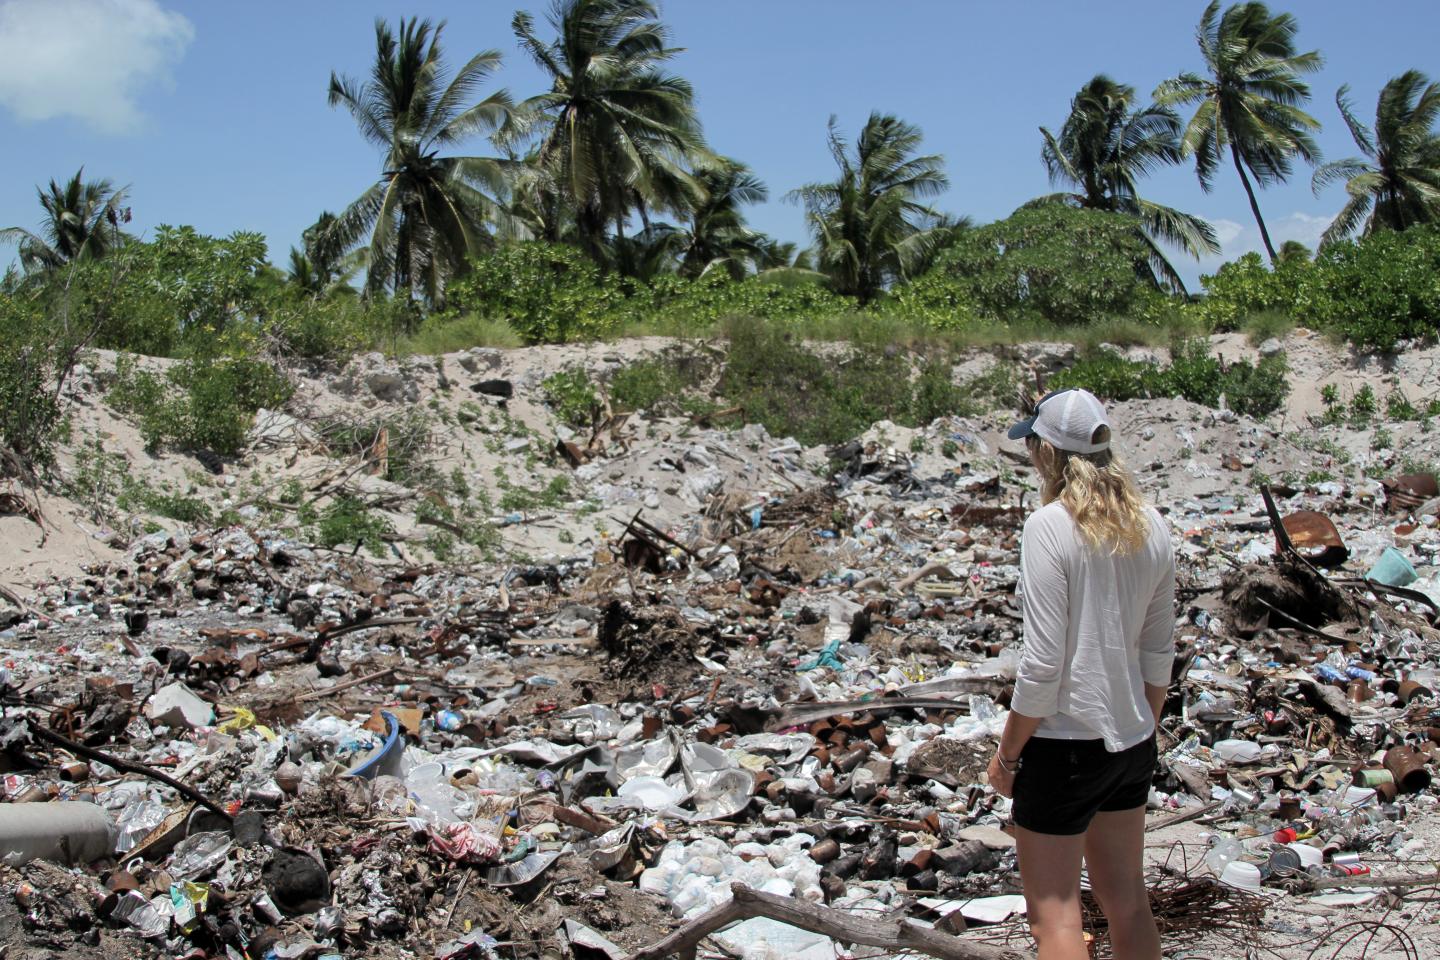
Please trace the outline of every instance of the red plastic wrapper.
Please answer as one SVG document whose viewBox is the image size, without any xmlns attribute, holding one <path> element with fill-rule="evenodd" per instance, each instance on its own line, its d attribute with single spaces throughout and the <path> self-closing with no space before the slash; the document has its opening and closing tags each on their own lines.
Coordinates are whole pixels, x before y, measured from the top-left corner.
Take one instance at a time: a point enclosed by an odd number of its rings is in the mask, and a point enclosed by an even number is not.
<svg viewBox="0 0 1440 960">
<path fill-rule="evenodd" d="M 429 850 L 458 863 L 480 864 L 497 862 L 501 852 L 501 845 L 498 839 L 468 823 L 451 823 L 438 832 L 433 826 L 429 832 Z"/>
</svg>

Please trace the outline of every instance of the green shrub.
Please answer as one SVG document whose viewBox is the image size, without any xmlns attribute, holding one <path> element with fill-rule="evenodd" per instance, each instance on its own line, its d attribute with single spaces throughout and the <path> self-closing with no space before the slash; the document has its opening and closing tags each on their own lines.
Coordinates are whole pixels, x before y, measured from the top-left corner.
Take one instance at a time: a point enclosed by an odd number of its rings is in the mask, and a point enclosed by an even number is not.
<svg viewBox="0 0 1440 960">
<path fill-rule="evenodd" d="M 660 409 L 667 413 L 686 410 L 687 402 L 686 391 L 695 389 L 709 375 L 712 365 L 705 356 L 673 347 L 660 356 L 646 358 L 627 364 L 613 374 L 608 385 L 609 396 L 613 406 L 618 410 L 633 411 Z"/>
<path fill-rule="evenodd" d="M 369 457 L 374 452 L 383 436 L 385 454 L 383 479 L 414 488 L 437 490 L 444 485 L 444 479 L 432 463 L 431 455 L 435 446 L 433 417 L 420 410 L 410 409 L 381 419 L 337 416 L 322 418 L 315 426 L 317 437 L 331 456 L 344 459 Z"/>
<path fill-rule="evenodd" d="M 921 426 L 940 416 L 974 412 L 981 390 L 972 385 L 952 386 L 948 359 L 933 354 L 922 361 L 916 374 L 911 353 L 864 341 L 818 354 L 806 349 L 800 340 L 782 328 L 751 318 L 737 318 L 727 325 L 730 348 L 719 386 L 724 396 L 743 409 L 747 420 L 760 423 L 774 436 L 793 436 L 804 444 L 837 443 L 853 438 L 880 420 L 890 420 L 905 426 Z"/>
<path fill-rule="evenodd" d="M 959 325 L 973 315 L 1004 323 L 1043 321 L 1062 325 L 1081 324 L 1108 317 L 1163 313 L 1165 299 L 1144 279 L 1150 250 L 1133 219 L 1119 215 L 1056 205 L 1022 209 L 1005 219 L 958 235 L 949 248 L 940 254 L 931 272 L 894 295 L 902 311 L 907 304 L 940 326 Z"/>
<path fill-rule="evenodd" d="M 64 412 L 59 393 L 55 388 L 57 378 L 68 375 L 83 342 L 79 336 L 47 314 L 45 306 L 33 294 L 0 291 L 0 388 L 0 445 L 14 457 L 0 456 L 0 479 L 20 474 L 25 479 L 40 479 L 29 474 L 47 472 L 54 466 L 56 442 L 63 426 Z"/>
<path fill-rule="evenodd" d="M 383 516 L 367 507 L 362 501 L 342 494 L 320 512 L 315 522 L 313 538 L 319 545 L 332 548 L 348 545 L 364 546 L 377 556 L 383 556 L 385 551 L 384 536 L 393 532 L 392 526 Z"/>
<path fill-rule="evenodd" d="M 1165 366 L 1143 361 L 1131 361 L 1112 351 L 1103 351 L 1085 358 L 1051 378 L 1048 387 L 1055 390 L 1076 387 L 1084 388 L 1104 399 L 1118 401 L 1135 399 L 1179 396 L 1194 403 L 1215 407 L 1223 394 L 1229 408 L 1239 413 L 1258 417 L 1265 416 L 1280 408 L 1288 394 L 1287 366 L 1283 354 L 1264 358 L 1256 365 L 1242 360 L 1226 364 L 1208 354 L 1202 341 L 1177 343 L 1172 349 L 1171 363 Z"/>
<path fill-rule="evenodd" d="M 1310 282 L 1302 284 L 1296 298 L 1295 313 L 1302 321 L 1322 329 L 1338 332 L 1362 349 L 1393 350 L 1402 339 L 1433 338 L 1440 326 L 1440 227 L 1417 227 L 1403 232 L 1381 231 L 1354 242 L 1337 243 L 1323 249 L 1317 258 Z"/>
<path fill-rule="evenodd" d="M 471 315 L 482 320 L 503 320 L 527 343 L 554 343 L 603 337 L 615 331 L 622 317 L 619 308 L 627 297 L 627 284 L 613 275 L 604 274 L 577 247 L 535 241 L 508 245 L 473 260 L 465 273 L 451 281 L 447 289 L 447 309 L 442 316 L 450 319 Z"/>
<path fill-rule="evenodd" d="M 160 225 L 152 242 L 130 241 L 115 254 L 113 264 L 105 261 L 88 265 L 78 272 L 75 282 L 82 303 L 96 305 L 109 302 L 107 321 L 100 331 L 97 346 L 159 356 L 175 356 L 187 341 L 201 344 L 222 334 L 235 322 L 253 322 L 262 315 L 260 275 L 265 266 L 266 244 L 261 234 L 241 231 L 222 239 L 199 234 L 193 227 Z"/>
<path fill-rule="evenodd" d="M 105 452 L 99 438 L 91 437 L 83 441 L 75 448 L 73 468 L 60 487 L 65 495 L 86 508 L 92 521 L 98 523 L 107 522 L 112 519 L 114 505 L 120 494 L 128 469 L 122 456 Z"/>
<path fill-rule="evenodd" d="M 583 369 L 571 367 L 552 375 L 542 382 L 541 387 L 546 400 L 561 421 L 573 427 L 589 427 L 600 406 L 599 399 L 589 378 Z"/>
<path fill-rule="evenodd" d="M 134 416 L 148 446 L 169 445 L 188 450 L 210 450 L 225 456 L 240 452 L 259 408 L 279 408 L 289 399 L 294 387 L 274 365 L 254 357 L 218 355 L 187 359 L 174 365 L 162 375 L 139 369 L 133 358 L 122 356 L 117 362 L 115 381 L 106 399 L 117 411 Z"/>
<path fill-rule="evenodd" d="M 1304 257 L 1283 257 L 1273 270 L 1267 268 L 1258 254 L 1250 253 L 1222 266 L 1215 275 L 1202 278 L 1207 294 L 1196 308 L 1211 329 L 1229 330 L 1256 323 L 1276 324 L 1279 316 L 1342 336 L 1364 350 L 1393 350 L 1402 339 L 1433 338 L 1440 323 L 1440 227 L 1417 227 L 1402 232 L 1382 231 L 1360 239 L 1333 244 L 1323 249 L 1312 262 Z"/>
<path fill-rule="evenodd" d="M 930 356 L 923 360 L 911 388 L 908 418 L 911 424 L 918 426 L 926 425 L 942 417 L 956 414 L 971 408 L 969 391 L 953 382 L 951 362 L 947 358 Z"/>
<path fill-rule="evenodd" d="M 673 276 L 661 276 L 633 298 L 625 321 L 630 324 L 649 325 L 666 332 L 679 333 L 705 331 L 730 317 L 749 317 L 786 324 L 845 313 L 857 309 L 855 300 L 832 293 L 817 279 L 785 277 L 753 276 L 735 281 L 722 271 L 716 271 L 694 280 Z"/>
<path fill-rule="evenodd" d="M 1202 276 L 1201 281 L 1206 293 L 1195 308 L 1208 330 L 1218 332 L 1231 331 L 1253 326 L 1275 328 L 1284 326 L 1284 318 L 1294 316 L 1300 288 L 1314 273 L 1314 265 L 1308 260 L 1296 258 L 1282 260 L 1275 270 L 1269 269 L 1258 253 L 1251 252 L 1220 266 L 1214 276 Z"/>
<path fill-rule="evenodd" d="M 500 509 L 505 512 L 524 511 L 557 507 L 563 503 L 570 494 L 570 480 L 565 474 L 557 474 L 545 486 L 533 489 L 517 486 L 504 479 L 500 483 L 502 493 L 499 503 Z"/>
<path fill-rule="evenodd" d="M 730 316 L 751 316 L 774 321 L 793 321 L 854 308 L 854 301 L 832 294 L 819 282 L 789 277 L 753 276 L 737 281 L 718 271 L 693 280 L 665 273 L 648 282 L 603 272 L 575 247 L 533 241 L 509 245 L 473 260 L 468 273 L 452 281 L 447 291 L 448 309 L 429 322 L 447 327 L 462 322 L 480 332 L 493 322 L 506 322 L 526 343 L 553 343 L 609 337 L 629 328 L 675 333 L 705 330 Z"/>
<path fill-rule="evenodd" d="M 311 359 L 342 360 L 379 341 L 389 331 L 380 313 L 381 307 L 352 296 L 326 299 L 285 293 L 277 297 L 270 305 L 266 328 L 278 339 L 281 350 L 287 355 Z"/>
<path fill-rule="evenodd" d="M 191 524 L 210 524 L 214 518 L 211 508 L 203 499 L 165 490 L 158 490 L 127 476 L 115 504 L 125 511 L 148 513 Z"/>
</svg>

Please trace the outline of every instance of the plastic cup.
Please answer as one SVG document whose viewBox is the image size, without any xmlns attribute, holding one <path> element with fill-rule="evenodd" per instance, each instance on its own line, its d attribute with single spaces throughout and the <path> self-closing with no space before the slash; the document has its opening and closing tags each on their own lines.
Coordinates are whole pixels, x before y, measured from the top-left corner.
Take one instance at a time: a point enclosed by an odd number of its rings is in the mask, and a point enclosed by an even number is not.
<svg viewBox="0 0 1440 960">
<path fill-rule="evenodd" d="M 1418 578 L 1417 572 L 1405 556 L 1394 547 L 1387 547 L 1374 564 L 1367 575 L 1369 579 L 1390 586 L 1401 587 L 1415 582 Z"/>
</svg>

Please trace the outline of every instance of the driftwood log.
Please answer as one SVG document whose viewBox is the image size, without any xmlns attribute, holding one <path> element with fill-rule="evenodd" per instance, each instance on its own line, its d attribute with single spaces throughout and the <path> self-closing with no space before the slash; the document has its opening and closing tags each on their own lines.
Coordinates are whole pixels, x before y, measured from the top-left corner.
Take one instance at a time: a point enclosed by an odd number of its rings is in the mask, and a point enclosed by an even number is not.
<svg viewBox="0 0 1440 960">
<path fill-rule="evenodd" d="M 852 914 L 793 898 L 763 893 L 738 883 L 731 885 L 732 900 L 692 920 L 663 939 L 632 954 L 627 960 L 659 960 L 672 956 L 693 960 L 698 944 L 716 931 L 741 920 L 763 917 L 829 937 L 842 943 L 867 945 L 895 951 L 912 951 L 943 960 L 1034 960 L 1033 952 L 968 941 L 920 925 L 904 917 L 879 918 Z"/>
</svg>

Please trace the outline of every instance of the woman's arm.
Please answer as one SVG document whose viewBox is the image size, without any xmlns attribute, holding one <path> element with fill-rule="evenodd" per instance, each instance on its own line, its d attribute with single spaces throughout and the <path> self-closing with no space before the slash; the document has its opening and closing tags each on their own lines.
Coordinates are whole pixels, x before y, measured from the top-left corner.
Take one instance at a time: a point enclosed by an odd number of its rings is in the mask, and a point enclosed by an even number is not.
<svg viewBox="0 0 1440 960">
<path fill-rule="evenodd" d="M 1145 687 L 1145 695 L 1158 726 L 1172 672 L 1175 654 L 1173 637 L 1175 626 L 1174 596 L 1175 592 L 1175 566 L 1174 557 L 1167 535 L 1163 569 L 1147 609 L 1139 640 L 1139 652 L 1141 672 Z"/>
<path fill-rule="evenodd" d="M 987 772 L 990 785 L 1002 796 L 1008 797 L 1012 795 L 1015 774 L 1018 770 L 1020 754 L 1038 727 L 1042 719 L 1025 716 L 1012 710 L 1009 715 L 995 755 L 992 759 Z"/>
<path fill-rule="evenodd" d="M 1047 518 L 1037 514 L 1027 520 L 1022 537 L 1021 554 L 1021 604 L 1023 620 L 1023 647 L 1010 709 L 1027 717 L 1044 718 L 1058 713 L 1059 690 L 1068 656 L 1069 599 L 1068 580 L 1062 549 L 1054 530 L 1049 528 Z"/>
<path fill-rule="evenodd" d="M 1021 602 L 1024 625 L 1024 645 L 1007 723 L 989 770 L 990 783 L 1002 796 L 1009 796 L 1021 752 L 1043 719 L 1058 712 L 1059 689 L 1068 653 L 1068 582 L 1059 540 L 1038 515 L 1033 515 L 1025 524 L 1021 548 Z"/>
</svg>

